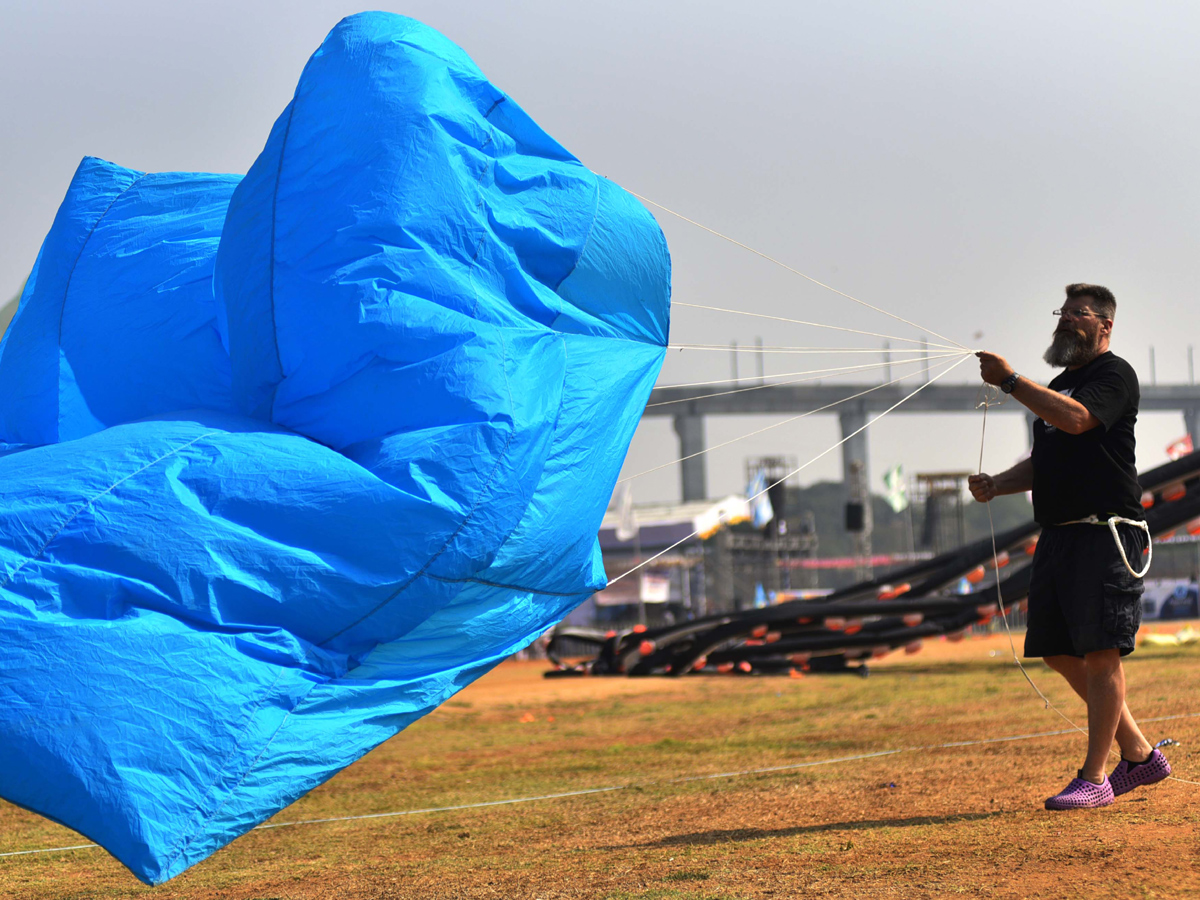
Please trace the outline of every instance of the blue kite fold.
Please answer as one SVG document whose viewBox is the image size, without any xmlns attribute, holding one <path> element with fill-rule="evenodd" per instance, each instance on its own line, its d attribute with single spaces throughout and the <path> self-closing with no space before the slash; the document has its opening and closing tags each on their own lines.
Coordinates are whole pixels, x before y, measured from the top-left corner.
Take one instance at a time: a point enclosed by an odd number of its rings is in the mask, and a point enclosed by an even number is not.
<svg viewBox="0 0 1200 900">
<path fill-rule="evenodd" d="M 670 259 L 658 224 L 632 196 L 585 168 L 487 80 L 461 49 L 430 28 L 400 16 L 369 12 L 342 20 L 313 56 L 247 176 L 147 175 L 89 158 L 82 164 L 42 250 L 0 354 L 0 796 L 87 834 L 150 884 L 167 880 L 266 819 L 433 708 L 537 636 L 606 582 L 595 535 L 666 348 Z"/>
<path fill-rule="evenodd" d="M 85 436 L 106 427 L 164 412 L 195 407 L 232 411 L 230 362 L 219 332 L 212 282 L 214 259 L 229 201 L 240 176 L 185 173 L 142 173 L 90 157 L 82 160 L 47 237 L 0 349 L 0 447 L 48 444 Z"/>
</svg>

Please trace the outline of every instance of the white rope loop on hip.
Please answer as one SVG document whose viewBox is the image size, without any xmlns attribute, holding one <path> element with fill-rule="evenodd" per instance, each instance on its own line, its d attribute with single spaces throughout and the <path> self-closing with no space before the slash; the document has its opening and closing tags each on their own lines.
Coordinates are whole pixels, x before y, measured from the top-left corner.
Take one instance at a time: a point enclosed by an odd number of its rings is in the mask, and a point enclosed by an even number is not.
<svg viewBox="0 0 1200 900">
<path fill-rule="evenodd" d="M 1151 567 L 1153 554 L 1153 545 L 1149 527 L 1145 521 L 1130 519 L 1118 516 L 1112 516 L 1106 521 L 1113 537 L 1122 560 L 1130 574 L 1139 579 L 1145 576 Z M 1124 547 L 1117 529 L 1117 524 L 1125 524 L 1140 528 L 1145 532 L 1147 540 L 1147 556 L 1146 563 L 1141 572 L 1136 572 L 1130 564 Z"/>
<path fill-rule="evenodd" d="M 1126 568 L 1134 578 L 1143 578 L 1148 572 L 1152 563 L 1153 551 L 1152 536 L 1145 520 L 1137 520 L 1114 515 L 1104 520 L 1095 515 L 1087 517 L 1062 523 L 1060 525 L 1084 524 L 1089 525 L 1107 525 L 1113 538 L 1121 558 Z M 1145 532 L 1147 539 L 1147 558 L 1146 563 L 1141 572 L 1136 571 L 1129 562 L 1128 558 L 1117 528 L 1117 524 L 1124 524 L 1139 528 Z"/>
</svg>

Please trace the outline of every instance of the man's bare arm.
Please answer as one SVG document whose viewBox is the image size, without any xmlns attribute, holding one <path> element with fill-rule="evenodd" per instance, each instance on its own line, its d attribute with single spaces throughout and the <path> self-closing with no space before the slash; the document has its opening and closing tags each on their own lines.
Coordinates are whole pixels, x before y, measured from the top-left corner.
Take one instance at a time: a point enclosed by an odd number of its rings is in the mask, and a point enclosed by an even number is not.
<svg viewBox="0 0 1200 900">
<path fill-rule="evenodd" d="M 1078 401 L 1022 377 L 1017 382 L 1011 395 L 1050 425 L 1070 434 L 1077 435 L 1097 427 L 1102 423 Z"/>
<path fill-rule="evenodd" d="M 998 496 L 1020 493 L 1031 490 L 1033 485 L 1033 463 L 1031 458 L 1027 458 L 1006 471 L 994 476 L 985 474 L 971 475 L 968 480 L 968 486 L 975 500 L 982 502 L 988 502 Z"/>
<path fill-rule="evenodd" d="M 1079 402 L 1025 378 L 1020 377 L 1011 395 L 1051 426 L 1073 435 L 1081 434 L 1100 425 L 1100 421 Z M 1003 357 L 982 351 L 976 354 L 981 363 L 981 376 L 987 383 L 998 385 L 1015 372 Z"/>
</svg>

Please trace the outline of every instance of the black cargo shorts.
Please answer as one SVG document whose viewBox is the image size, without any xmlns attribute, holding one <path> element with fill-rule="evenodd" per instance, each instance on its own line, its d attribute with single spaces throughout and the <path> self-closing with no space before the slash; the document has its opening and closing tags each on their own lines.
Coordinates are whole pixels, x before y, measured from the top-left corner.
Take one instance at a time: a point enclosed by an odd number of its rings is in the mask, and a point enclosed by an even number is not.
<svg viewBox="0 0 1200 900">
<path fill-rule="evenodd" d="M 1032 565 L 1028 604 L 1028 621 L 1024 654 L 1027 658 L 1066 655 L 1080 657 L 1097 650 L 1118 649 L 1123 657 L 1133 651 L 1141 617 L 1142 580 L 1133 576 L 1122 561 L 1108 525 L 1072 524 L 1046 527 L 1039 538 Z M 1131 566 L 1140 571 L 1148 541 L 1146 533 L 1133 525 L 1116 525 Z"/>
</svg>

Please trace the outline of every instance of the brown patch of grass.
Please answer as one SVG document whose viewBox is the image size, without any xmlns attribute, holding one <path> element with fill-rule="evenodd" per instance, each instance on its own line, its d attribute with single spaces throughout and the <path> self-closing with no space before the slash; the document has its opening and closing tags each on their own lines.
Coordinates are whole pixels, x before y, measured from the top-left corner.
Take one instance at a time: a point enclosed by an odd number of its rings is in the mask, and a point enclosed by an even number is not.
<svg viewBox="0 0 1200 900">
<path fill-rule="evenodd" d="M 1083 737 L 1073 734 L 964 747 L 918 750 L 842 763 L 731 777 L 678 779 L 867 753 L 1067 728 L 1029 690 L 1009 659 L 1003 637 L 930 646 L 929 652 L 873 666 L 872 677 L 621 679 L 542 680 L 542 664 L 508 663 L 278 816 L 280 821 L 435 807 L 621 785 L 624 790 L 533 803 L 252 832 L 163 887 L 146 888 L 100 850 L 0 859 L 0 897 L 77 900 L 145 897 L 247 900 L 521 897 L 662 900 L 828 897 L 1153 897 L 1200 893 L 1194 787 L 1173 781 L 1135 792 L 1106 810 L 1051 814 L 1040 803 L 1069 779 L 1083 756 Z M 1140 718 L 1200 710 L 1194 691 L 1200 658 L 1195 651 L 1142 650 L 1127 660 L 1131 707 Z M 0 851 L 82 843 L 77 835 L 13 806 L 0 804 Z M 1145 725 L 1148 737 L 1180 740 L 1169 752 L 1181 776 L 1200 781 L 1200 718 Z M 1081 724 L 1086 712 L 1053 674 L 1037 663 L 1031 672 L 1056 705 Z"/>
</svg>

